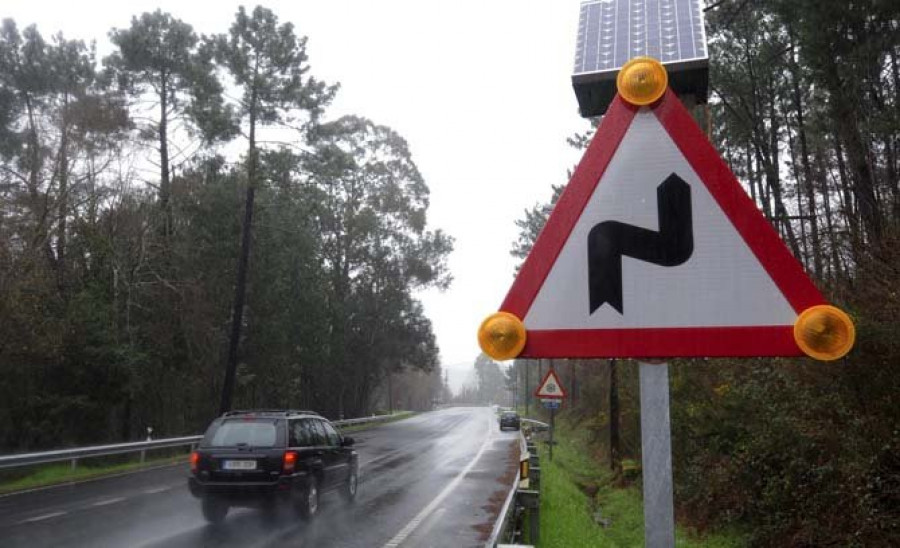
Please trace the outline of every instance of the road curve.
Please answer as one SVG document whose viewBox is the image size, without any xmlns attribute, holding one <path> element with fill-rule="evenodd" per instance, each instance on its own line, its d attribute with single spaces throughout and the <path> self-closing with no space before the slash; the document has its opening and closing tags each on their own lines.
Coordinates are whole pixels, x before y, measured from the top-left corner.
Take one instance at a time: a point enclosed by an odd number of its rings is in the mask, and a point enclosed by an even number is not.
<svg viewBox="0 0 900 548">
<path fill-rule="evenodd" d="M 513 478 L 518 460 L 518 446 L 513 432 L 499 433 L 496 420 L 488 408 L 447 408 L 353 434 L 360 457 L 361 472 L 359 493 L 354 504 L 346 505 L 336 496 L 325 497 L 319 514 L 312 523 L 302 523 L 287 507 L 272 517 L 251 509 L 233 509 L 223 525 L 209 526 L 202 517 L 198 503 L 186 489 L 187 465 L 179 465 L 0 498 L 0 547 L 66 546 L 71 547 L 279 547 L 459 547 L 483 545 Z"/>
</svg>

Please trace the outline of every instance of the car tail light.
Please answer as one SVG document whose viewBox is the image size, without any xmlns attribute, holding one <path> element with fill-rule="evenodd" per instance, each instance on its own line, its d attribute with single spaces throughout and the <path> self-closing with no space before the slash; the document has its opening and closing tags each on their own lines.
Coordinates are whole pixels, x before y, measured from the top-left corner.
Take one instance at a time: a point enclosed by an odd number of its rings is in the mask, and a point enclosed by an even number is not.
<svg viewBox="0 0 900 548">
<path fill-rule="evenodd" d="M 191 453 L 190 458 L 191 473 L 197 473 L 200 457 L 199 453 L 195 451 Z"/>
<path fill-rule="evenodd" d="M 290 474 L 294 472 L 298 455 L 293 451 L 286 451 L 283 457 L 283 472 L 286 474 Z"/>
</svg>

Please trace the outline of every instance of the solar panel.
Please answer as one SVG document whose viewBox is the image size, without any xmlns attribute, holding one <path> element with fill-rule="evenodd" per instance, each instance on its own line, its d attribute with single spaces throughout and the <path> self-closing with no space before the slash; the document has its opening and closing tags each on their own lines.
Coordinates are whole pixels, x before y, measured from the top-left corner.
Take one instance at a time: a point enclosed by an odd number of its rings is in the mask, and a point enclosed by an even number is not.
<svg viewBox="0 0 900 548">
<path fill-rule="evenodd" d="M 703 13 L 700 0 L 586 0 L 581 5 L 574 68 L 572 79 L 582 116 L 588 117 L 600 115 L 605 111 L 615 94 L 615 77 L 618 71 L 629 59 L 639 56 L 650 56 L 662 61 L 669 74 L 670 86 L 681 96 L 691 96 L 697 102 L 705 102 L 707 97 L 708 73 L 708 58 Z"/>
</svg>

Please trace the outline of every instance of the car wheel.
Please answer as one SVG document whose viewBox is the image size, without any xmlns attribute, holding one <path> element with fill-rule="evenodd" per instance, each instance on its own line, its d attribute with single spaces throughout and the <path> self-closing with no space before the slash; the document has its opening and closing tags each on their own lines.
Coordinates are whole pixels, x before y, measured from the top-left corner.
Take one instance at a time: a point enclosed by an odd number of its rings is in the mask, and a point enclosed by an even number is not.
<svg viewBox="0 0 900 548">
<path fill-rule="evenodd" d="M 342 496 L 347 503 L 352 502 L 356 496 L 358 488 L 358 469 L 354 466 L 342 491 Z"/>
<path fill-rule="evenodd" d="M 319 503 L 319 495 L 318 484 L 316 480 L 311 480 L 307 488 L 303 490 L 297 503 L 297 509 L 301 517 L 308 520 L 313 518 L 318 511 Z"/>
<path fill-rule="evenodd" d="M 205 496 L 202 501 L 202 512 L 205 519 L 212 524 L 217 524 L 223 522 L 229 510 L 229 506 L 226 501 L 210 496 Z"/>
</svg>

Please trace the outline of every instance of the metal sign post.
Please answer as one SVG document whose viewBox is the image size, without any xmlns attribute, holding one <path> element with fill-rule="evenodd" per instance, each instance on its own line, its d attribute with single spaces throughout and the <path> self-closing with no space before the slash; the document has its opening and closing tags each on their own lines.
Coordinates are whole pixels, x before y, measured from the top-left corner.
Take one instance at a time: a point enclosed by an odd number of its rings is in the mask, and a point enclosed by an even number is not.
<svg viewBox="0 0 900 548">
<path fill-rule="evenodd" d="M 555 415 L 556 411 L 560 406 L 560 400 L 556 399 L 542 399 L 544 407 L 550 410 L 550 416 L 549 439 L 547 443 L 549 447 L 549 461 L 553 460 L 554 433 L 555 427 Z"/>
<path fill-rule="evenodd" d="M 645 526 L 645 546 L 649 548 L 666 548 L 675 546 L 671 445 L 668 364 L 639 362 L 642 453 L 643 502 Z"/>
<path fill-rule="evenodd" d="M 552 463 L 553 457 L 554 438 L 555 422 L 555 417 L 556 407 L 552 407 L 551 410 L 550 431 L 549 434 L 549 459 Z"/>
</svg>

